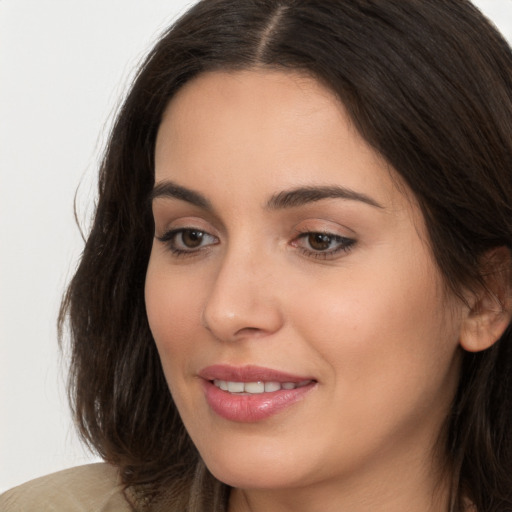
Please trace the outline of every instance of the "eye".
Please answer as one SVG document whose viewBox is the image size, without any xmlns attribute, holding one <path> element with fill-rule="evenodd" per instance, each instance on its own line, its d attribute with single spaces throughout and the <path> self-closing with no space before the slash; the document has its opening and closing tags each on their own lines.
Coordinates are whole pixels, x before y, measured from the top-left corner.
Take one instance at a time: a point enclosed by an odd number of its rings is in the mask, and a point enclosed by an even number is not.
<svg viewBox="0 0 512 512">
<path fill-rule="evenodd" d="M 204 231 L 193 228 L 179 228 L 167 232 L 162 236 L 156 238 L 161 242 L 167 245 L 170 250 L 173 254 L 180 255 L 192 254 L 204 248 L 218 243 L 218 239 L 214 236 Z"/>
<path fill-rule="evenodd" d="M 303 232 L 292 243 L 292 245 L 299 248 L 305 255 L 325 259 L 333 256 L 341 252 L 348 252 L 355 243 L 354 239 L 331 233 L 315 232 Z"/>
</svg>

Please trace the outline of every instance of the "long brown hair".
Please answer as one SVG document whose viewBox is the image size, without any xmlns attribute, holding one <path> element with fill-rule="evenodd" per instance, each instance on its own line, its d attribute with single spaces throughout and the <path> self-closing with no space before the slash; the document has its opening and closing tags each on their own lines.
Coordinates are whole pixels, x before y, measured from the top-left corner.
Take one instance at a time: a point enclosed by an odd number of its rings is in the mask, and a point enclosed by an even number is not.
<svg viewBox="0 0 512 512">
<path fill-rule="evenodd" d="M 153 161 L 156 135 L 163 111 L 178 89 L 202 71 L 221 69 L 247 69 L 256 66 L 304 71 L 337 93 L 362 136 L 393 166 L 417 197 L 427 224 L 433 253 L 448 286 L 456 293 L 484 282 L 479 263 L 483 254 L 495 247 L 512 247 L 512 54 L 506 42 L 473 5 L 465 0 L 202 0 L 165 33 L 142 65 L 114 125 L 100 172 L 97 211 L 80 264 L 62 304 L 60 327 L 69 318 L 72 352 L 70 395 L 81 435 L 106 460 L 118 466 L 125 484 L 141 490 L 149 497 L 166 489 L 183 510 L 199 495 L 220 495 L 218 507 L 223 508 L 227 491 L 206 476 L 199 457 L 182 424 L 165 381 L 145 313 L 144 282 L 154 229 L 147 199 L 154 183 Z M 480 512 L 503 512 L 512 510 L 512 333 L 510 327 L 496 344 L 484 352 L 463 354 L 460 383 L 447 424 L 444 449 L 454 476 L 453 510 L 462 510 L 462 496 L 469 496 Z M 200 499 L 191 509 L 200 510 Z"/>
</svg>

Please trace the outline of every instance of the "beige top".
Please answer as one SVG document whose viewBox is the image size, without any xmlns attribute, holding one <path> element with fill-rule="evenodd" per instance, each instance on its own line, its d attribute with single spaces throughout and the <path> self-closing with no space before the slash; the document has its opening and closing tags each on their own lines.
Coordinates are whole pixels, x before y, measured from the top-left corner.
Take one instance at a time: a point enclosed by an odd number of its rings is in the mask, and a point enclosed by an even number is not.
<svg viewBox="0 0 512 512">
<path fill-rule="evenodd" d="M 105 463 L 99 463 L 80 466 L 38 478 L 14 488 L 0 495 L 0 511 L 7 512 L 133 512 L 134 510 L 125 498 L 117 469 Z"/>
</svg>

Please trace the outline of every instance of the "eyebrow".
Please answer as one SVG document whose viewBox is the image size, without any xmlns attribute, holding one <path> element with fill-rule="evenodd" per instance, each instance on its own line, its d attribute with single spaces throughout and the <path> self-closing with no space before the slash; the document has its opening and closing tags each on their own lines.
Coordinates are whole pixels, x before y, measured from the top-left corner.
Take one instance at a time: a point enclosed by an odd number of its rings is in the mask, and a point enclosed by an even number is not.
<svg viewBox="0 0 512 512">
<path fill-rule="evenodd" d="M 170 198 L 185 201 L 199 207 L 199 208 L 211 211 L 213 208 L 209 200 L 201 194 L 197 192 L 169 181 L 164 181 L 155 185 L 150 194 L 149 199 L 151 203 L 157 198 Z"/>
<path fill-rule="evenodd" d="M 382 205 L 372 198 L 366 195 L 344 187 L 338 186 L 306 186 L 284 191 L 272 196 L 267 203 L 267 208 L 272 210 L 298 207 L 309 203 L 331 198 L 338 198 L 362 202 L 379 209 L 383 209 Z"/>
<path fill-rule="evenodd" d="M 330 198 L 337 198 L 362 202 L 376 208 L 383 209 L 382 205 L 372 198 L 365 194 L 357 192 L 351 189 L 339 186 L 306 186 L 283 191 L 273 195 L 266 203 L 266 208 L 270 210 L 275 210 L 299 207 L 306 204 Z M 210 201 L 204 196 L 198 192 L 179 185 L 171 181 L 165 181 L 156 184 L 150 194 L 149 198 L 151 202 L 157 198 L 168 198 L 182 200 L 209 211 L 213 211 L 213 207 Z"/>
</svg>

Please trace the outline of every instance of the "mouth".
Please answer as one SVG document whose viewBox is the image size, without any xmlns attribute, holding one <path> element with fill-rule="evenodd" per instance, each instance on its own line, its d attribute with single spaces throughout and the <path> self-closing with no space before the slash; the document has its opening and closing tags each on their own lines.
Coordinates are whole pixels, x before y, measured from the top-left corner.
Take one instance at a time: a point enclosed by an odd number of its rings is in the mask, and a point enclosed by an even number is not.
<svg viewBox="0 0 512 512">
<path fill-rule="evenodd" d="M 317 380 L 303 376 L 298 376 L 275 370 L 255 366 L 235 367 L 224 365 L 216 365 L 205 368 L 198 374 L 203 380 L 203 388 L 207 404 L 213 413 L 230 421 L 245 423 L 249 423 L 261 421 L 277 414 L 283 410 L 302 400 L 312 390 L 316 388 Z"/>
<path fill-rule="evenodd" d="M 211 381 L 215 387 L 232 394 L 245 395 L 249 395 L 276 392 L 282 390 L 292 390 L 309 385 L 314 381 L 312 380 L 304 380 L 300 382 L 257 381 L 253 382 L 241 382 L 216 379 Z"/>
</svg>

